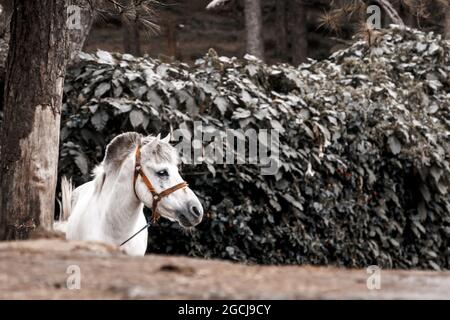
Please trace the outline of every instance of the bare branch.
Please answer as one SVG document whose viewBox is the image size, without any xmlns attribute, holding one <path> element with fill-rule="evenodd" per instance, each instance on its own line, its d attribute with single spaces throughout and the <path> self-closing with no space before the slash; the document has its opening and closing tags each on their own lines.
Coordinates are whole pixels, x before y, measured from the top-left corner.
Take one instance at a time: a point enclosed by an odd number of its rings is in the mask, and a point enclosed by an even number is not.
<svg viewBox="0 0 450 320">
<path fill-rule="evenodd" d="M 392 5 L 389 0 L 376 0 L 383 8 L 389 16 L 394 23 L 398 25 L 403 26 L 405 25 L 402 19 L 398 13 L 394 8 Z"/>
</svg>

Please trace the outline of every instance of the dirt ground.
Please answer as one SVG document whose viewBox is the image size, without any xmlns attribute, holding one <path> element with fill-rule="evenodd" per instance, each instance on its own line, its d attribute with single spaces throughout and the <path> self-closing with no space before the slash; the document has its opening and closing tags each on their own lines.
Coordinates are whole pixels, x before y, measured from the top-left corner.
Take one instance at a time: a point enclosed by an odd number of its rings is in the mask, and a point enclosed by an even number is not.
<svg viewBox="0 0 450 320">
<path fill-rule="evenodd" d="M 119 252 L 116 248 L 101 244 L 81 242 L 72 242 L 56 239 L 45 239 L 19 242 L 0 242 L 0 299 L 450 299 L 450 272 L 381 270 L 381 288 L 377 290 L 368 290 L 367 282 L 368 275 L 365 270 L 302 266 L 250 266 L 221 261 L 154 255 L 143 257 L 129 257 Z"/>
</svg>

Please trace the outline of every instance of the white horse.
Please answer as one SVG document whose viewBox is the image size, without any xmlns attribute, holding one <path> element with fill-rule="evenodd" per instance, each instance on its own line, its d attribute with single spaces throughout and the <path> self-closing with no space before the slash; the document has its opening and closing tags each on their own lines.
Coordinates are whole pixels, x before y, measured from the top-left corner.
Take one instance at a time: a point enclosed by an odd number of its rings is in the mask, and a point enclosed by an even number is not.
<svg viewBox="0 0 450 320">
<path fill-rule="evenodd" d="M 82 185 L 72 191 L 71 185 L 64 177 L 62 183 L 62 204 L 63 220 L 68 219 L 66 226 L 66 238 L 70 240 L 82 240 L 99 241 L 116 245 L 122 244 L 147 224 L 143 211 L 144 205 L 154 209 L 153 215 L 158 214 L 187 228 L 195 226 L 201 222 L 203 215 L 202 205 L 192 190 L 188 188 L 178 172 L 179 159 L 176 149 L 169 144 L 169 136 L 163 139 L 151 136 L 145 137 L 137 133 L 132 132 L 122 134 L 114 138 L 107 147 L 103 162 L 94 171 L 95 176 L 93 180 Z M 148 233 L 146 229 L 121 246 L 127 254 L 142 256 L 146 253 Z M 59 230 L 64 229 L 59 222 Z"/>
</svg>

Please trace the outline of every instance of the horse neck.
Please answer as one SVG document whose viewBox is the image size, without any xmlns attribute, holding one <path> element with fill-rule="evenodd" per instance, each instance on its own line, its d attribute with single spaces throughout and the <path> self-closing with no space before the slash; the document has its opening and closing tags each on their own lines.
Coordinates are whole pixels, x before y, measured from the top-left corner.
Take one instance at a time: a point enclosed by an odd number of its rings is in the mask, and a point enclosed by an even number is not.
<svg viewBox="0 0 450 320">
<path fill-rule="evenodd" d="M 129 156 L 117 171 L 106 176 L 103 190 L 102 200 L 104 200 L 106 210 L 105 215 L 105 232 L 113 239 L 118 242 L 124 241 L 132 232 L 140 214 L 142 214 L 143 205 L 141 201 L 136 197 L 134 189 L 134 158 Z"/>
</svg>

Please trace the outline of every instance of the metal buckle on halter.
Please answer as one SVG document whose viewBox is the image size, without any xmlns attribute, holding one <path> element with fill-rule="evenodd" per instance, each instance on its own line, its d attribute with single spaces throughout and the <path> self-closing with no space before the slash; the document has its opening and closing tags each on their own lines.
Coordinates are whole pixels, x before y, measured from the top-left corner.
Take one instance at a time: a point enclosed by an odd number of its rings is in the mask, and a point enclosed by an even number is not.
<svg viewBox="0 0 450 320">
<path fill-rule="evenodd" d="M 161 199 L 159 195 L 155 194 L 154 196 L 153 194 L 153 198 L 155 201 L 159 201 Z"/>
<path fill-rule="evenodd" d="M 140 171 L 141 170 L 141 166 L 139 165 L 138 164 L 135 168 L 135 171 Z"/>
</svg>

